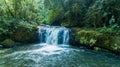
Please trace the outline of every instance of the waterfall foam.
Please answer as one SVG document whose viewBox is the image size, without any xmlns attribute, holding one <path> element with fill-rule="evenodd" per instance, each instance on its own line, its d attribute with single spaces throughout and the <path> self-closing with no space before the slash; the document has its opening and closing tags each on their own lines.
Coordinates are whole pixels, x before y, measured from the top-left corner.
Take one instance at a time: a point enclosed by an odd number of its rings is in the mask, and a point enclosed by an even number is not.
<svg viewBox="0 0 120 67">
<path fill-rule="evenodd" d="M 69 44 L 69 29 L 64 27 L 54 26 L 39 26 L 38 29 L 39 27 L 39 31 L 40 43 L 44 43 L 54 45 L 65 44 Z"/>
</svg>

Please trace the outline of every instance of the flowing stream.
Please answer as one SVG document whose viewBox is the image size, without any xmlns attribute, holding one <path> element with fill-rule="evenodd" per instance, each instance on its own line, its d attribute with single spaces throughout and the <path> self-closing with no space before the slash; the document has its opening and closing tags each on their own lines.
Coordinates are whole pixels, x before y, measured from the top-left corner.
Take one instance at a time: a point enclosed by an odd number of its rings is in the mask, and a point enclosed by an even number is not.
<svg viewBox="0 0 120 67">
<path fill-rule="evenodd" d="M 74 47 L 69 45 L 69 29 L 65 28 L 66 27 L 48 26 L 41 26 L 40 25 L 38 33 L 39 31 L 40 43 L 38 44 L 30 44 L 22 46 L 18 46 L 10 49 L 3 54 L 0 54 L 0 67 L 120 67 L 120 58 L 114 55 L 101 53 L 102 52 L 96 52 L 86 49 L 82 47 Z"/>
</svg>

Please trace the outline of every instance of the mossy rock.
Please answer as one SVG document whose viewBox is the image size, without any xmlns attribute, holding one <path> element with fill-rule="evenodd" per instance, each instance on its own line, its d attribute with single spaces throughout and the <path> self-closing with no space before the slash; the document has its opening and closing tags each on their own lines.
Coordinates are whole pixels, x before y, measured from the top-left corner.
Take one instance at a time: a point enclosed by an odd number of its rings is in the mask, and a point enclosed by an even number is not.
<svg viewBox="0 0 120 67">
<path fill-rule="evenodd" d="M 15 45 L 15 42 L 13 40 L 9 39 L 5 39 L 1 44 L 4 46 L 2 47 L 11 47 Z"/>
<path fill-rule="evenodd" d="M 37 27 L 20 27 L 18 28 L 17 29 L 12 35 L 11 33 L 10 37 L 15 41 L 24 43 L 23 42 L 29 43 L 28 42 L 30 43 L 35 42 L 37 42 L 38 39 L 37 34 L 38 36 L 37 31 Z"/>
<path fill-rule="evenodd" d="M 77 33 L 76 40 L 80 42 L 81 44 L 85 44 L 91 46 L 95 45 L 96 41 L 97 41 L 97 37 L 102 34 L 94 31 L 90 31 L 82 30 L 78 32 Z"/>
<path fill-rule="evenodd" d="M 89 30 L 79 30 L 78 32 L 77 30 L 76 38 L 76 42 L 77 40 L 80 44 L 84 44 L 84 45 L 89 47 L 93 47 L 93 50 L 95 46 L 96 47 L 103 49 L 109 50 L 115 52 L 120 52 L 120 43 L 119 39 L 120 41 L 120 36 L 112 36 L 109 34 L 101 33 L 97 31 Z"/>
<path fill-rule="evenodd" d="M 112 45 L 110 45 L 110 49 L 111 48 L 115 51 L 120 52 L 120 36 L 114 36 L 114 39 Z"/>
</svg>

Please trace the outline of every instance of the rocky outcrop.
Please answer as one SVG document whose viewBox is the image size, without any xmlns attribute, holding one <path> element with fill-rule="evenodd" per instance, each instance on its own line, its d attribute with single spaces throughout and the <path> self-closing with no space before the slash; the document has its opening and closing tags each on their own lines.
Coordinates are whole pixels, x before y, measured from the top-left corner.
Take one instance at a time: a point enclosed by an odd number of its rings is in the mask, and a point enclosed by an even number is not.
<svg viewBox="0 0 120 67">
<path fill-rule="evenodd" d="M 80 43 L 77 45 L 82 45 L 90 48 L 96 50 L 101 50 L 99 51 L 106 50 L 111 52 L 120 53 L 120 43 L 119 39 L 120 41 L 120 36 L 118 35 L 111 36 L 108 32 L 108 34 L 103 33 L 93 30 L 87 30 L 78 28 L 74 28 L 74 29 L 76 32 L 75 40 Z"/>
</svg>

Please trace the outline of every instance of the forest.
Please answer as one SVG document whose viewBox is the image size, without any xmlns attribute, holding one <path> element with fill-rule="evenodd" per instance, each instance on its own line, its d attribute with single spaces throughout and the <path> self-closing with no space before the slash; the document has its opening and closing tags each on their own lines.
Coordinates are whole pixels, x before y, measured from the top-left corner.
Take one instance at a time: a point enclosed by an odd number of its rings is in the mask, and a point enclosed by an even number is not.
<svg viewBox="0 0 120 67">
<path fill-rule="evenodd" d="M 14 49 L 14 47 L 25 46 L 31 46 L 27 44 L 29 44 L 38 43 L 40 40 L 39 36 L 40 37 L 39 33 L 43 34 L 44 36 L 43 36 L 45 39 L 45 33 L 46 35 L 48 31 L 50 35 L 52 31 L 53 32 L 55 32 L 52 35 L 57 36 L 61 34 L 54 34 L 57 32 L 52 30 L 54 30 L 54 28 L 47 30 L 47 28 L 41 29 L 43 28 L 39 28 L 39 26 L 43 26 L 47 27 L 47 25 L 52 26 L 56 26 L 69 28 L 70 30 L 69 36 L 70 40 L 69 42 L 70 45 L 78 47 L 79 46 L 83 46 L 86 48 L 96 52 L 110 53 L 114 54 L 118 56 L 120 55 L 120 0 L 0 0 L 0 54 L 3 54 L 10 50 L 8 49 L 10 48 Z M 63 41 L 58 36 L 58 41 L 61 40 L 57 44 Z M 10 63 L 6 65 L 7 66 L 1 66 L 1 64 L 0 62 L 0 66 L 3 67 L 8 67 L 7 65 L 12 64 Z M 113 63 L 113 67 L 118 67 L 120 66 L 119 64 L 116 64 L 119 66 L 114 66 L 114 64 Z M 40 30 L 45 30 L 46 32 L 41 33 L 42 31 Z M 64 66 L 67 67 L 77 67 L 75 66 Z M 64 34 L 63 35 L 67 34 L 68 30 L 65 34 L 65 32 L 63 32 Z M 19 67 L 26 67 L 24 66 L 16 66 Z M 100 67 L 108 67 L 103 65 L 103 66 Z M 32 67 L 38 67 L 36 66 L 29 66 Z M 79 66 L 82 67 L 88 67 L 86 66 Z M 43 67 L 47 67 L 49 66 L 44 66 L 43 64 Z M 38 28 L 40 29 L 38 33 Z M 53 66 L 55 65 L 51 66 L 49 67 L 55 67 Z M 65 37 L 63 36 L 61 35 L 61 37 Z M 63 42 L 66 41 L 65 39 Z M 12 65 L 15 67 L 17 67 L 13 65 L 15 64 Z M 57 67 L 61 67 L 61 64 L 60 66 Z M 24 47 L 23 51 L 25 49 Z M 120 61 L 117 62 L 119 63 Z M 92 67 L 94 66 L 89 66 Z"/>
</svg>

